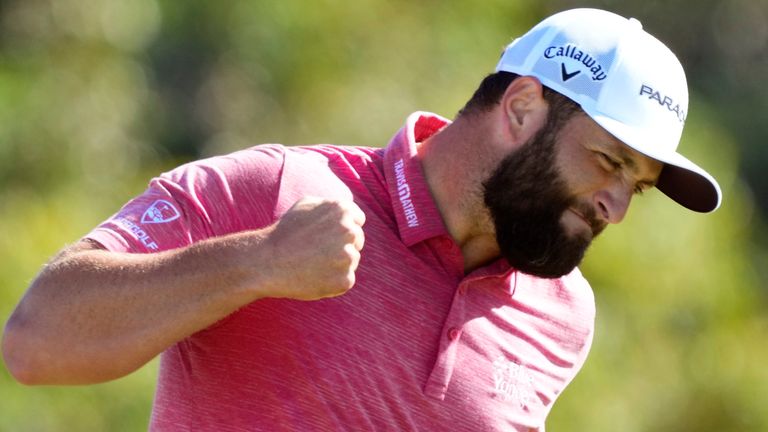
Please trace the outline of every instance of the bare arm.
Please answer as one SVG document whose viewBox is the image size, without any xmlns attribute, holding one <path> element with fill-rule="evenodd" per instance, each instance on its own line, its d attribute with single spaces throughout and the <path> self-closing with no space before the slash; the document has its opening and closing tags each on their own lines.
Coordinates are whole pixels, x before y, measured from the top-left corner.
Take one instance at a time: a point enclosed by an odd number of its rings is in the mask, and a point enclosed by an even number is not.
<svg viewBox="0 0 768 432">
<path fill-rule="evenodd" d="M 121 377 L 135 370 L 174 343 L 210 325 L 246 304 L 264 297 L 281 297 L 311 300 L 343 294 L 354 284 L 354 275 L 363 243 L 363 213 L 353 204 L 308 199 L 300 201 L 276 224 L 267 228 L 211 239 L 185 248 L 153 254 L 109 253 L 90 241 L 83 241 L 64 250 L 47 265 L 33 282 L 7 323 L 2 343 L 3 354 L 10 371 L 21 382 L 29 384 L 80 384 L 100 382 Z"/>
</svg>

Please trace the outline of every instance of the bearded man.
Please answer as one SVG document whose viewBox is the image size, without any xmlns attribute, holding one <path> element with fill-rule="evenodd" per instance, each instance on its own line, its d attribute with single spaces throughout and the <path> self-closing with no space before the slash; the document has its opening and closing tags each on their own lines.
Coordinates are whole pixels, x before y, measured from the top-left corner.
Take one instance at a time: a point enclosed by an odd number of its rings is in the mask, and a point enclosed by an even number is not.
<svg viewBox="0 0 768 432">
<path fill-rule="evenodd" d="M 576 267 L 593 239 L 608 225 L 621 222 L 634 195 L 655 186 L 683 206 L 698 212 L 711 212 L 720 205 L 720 188 L 711 176 L 676 152 L 687 110 L 687 92 L 684 70 L 668 48 L 643 30 L 638 21 L 595 9 L 576 9 L 550 16 L 507 47 L 494 73 L 487 77 L 453 122 L 431 113 L 415 112 L 385 148 L 263 145 L 185 165 L 152 180 L 147 190 L 74 245 L 57 254 L 33 282 L 6 327 L 2 348 L 10 371 L 26 384 L 89 384 L 124 377 L 161 353 L 159 379 L 150 424 L 150 430 L 371 431 L 541 431 L 556 399 L 582 366 L 592 343 L 595 299 L 589 286 Z"/>
</svg>

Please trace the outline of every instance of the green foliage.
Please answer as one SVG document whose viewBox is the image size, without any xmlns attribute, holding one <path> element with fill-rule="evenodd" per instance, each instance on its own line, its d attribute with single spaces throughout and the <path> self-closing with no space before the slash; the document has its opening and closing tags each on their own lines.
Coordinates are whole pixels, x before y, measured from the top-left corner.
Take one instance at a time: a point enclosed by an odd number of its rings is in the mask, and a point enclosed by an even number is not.
<svg viewBox="0 0 768 432">
<path fill-rule="evenodd" d="M 407 2 L 403 0 L 233 1 L 220 3 L 200 1 L 134 0 L 128 2 L 11 0 L 0 6 L 0 261 L 0 322 L 4 322 L 42 264 L 58 249 L 82 236 L 142 189 L 151 175 L 192 158 L 229 151 L 264 142 L 384 145 L 412 110 L 430 110 L 450 117 L 461 107 L 483 76 L 491 71 L 503 46 L 537 20 L 568 1 Z M 695 92 L 682 148 L 720 179 L 726 197 L 722 209 L 710 216 L 685 212 L 654 190 L 637 200 L 624 224 L 608 229 L 591 250 L 583 270 L 594 286 L 598 307 L 597 337 L 584 370 L 559 399 L 549 420 L 548 431 L 768 431 L 768 413 L 761 407 L 768 394 L 767 350 L 762 340 L 768 329 L 766 294 L 761 285 L 768 260 L 766 237 L 755 198 L 766 192 L 748 188 L 739 169 L 745 130 L 766 131 L 766 125 L 747 116 L 761 99 L 757 91 L 736 106 L 726 87 L 714 90 L 713 82 L 747 84 L 743 69 L 729 80 L 701 55 L 720 46 L 685 29 L 704 21 L 727 27 L 740 9 L 711 0 L 702 8 L 691 2 L 594 2 L 637 16 L 683 53 L 683 63 L 695 65 Z M 14 382 L 0 366 L 0 431 L 146 430 L 157 365 L 152 364 L 116 382 L 86 387 L 24 387 Z M 702 18 L 710 9 L 730 13 L 725 19 Z M 720 119 L 738 117 L 737 127 Z M 755 157 L 748 166 L 761 166 Z"/>
</svg>

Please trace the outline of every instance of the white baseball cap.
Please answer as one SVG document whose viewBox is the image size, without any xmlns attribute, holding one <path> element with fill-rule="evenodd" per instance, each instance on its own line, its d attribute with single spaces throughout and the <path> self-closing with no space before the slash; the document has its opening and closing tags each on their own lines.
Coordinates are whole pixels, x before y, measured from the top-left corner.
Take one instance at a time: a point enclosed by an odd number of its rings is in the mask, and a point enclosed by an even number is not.
<svg viewBox="0 0 768 432">
<path fill-rule="evenodd" d="M 688 95 L 685 73 L 676 56 L 661 42 L 643 30 L 639 20 L 625 18 L 607 11 L 583 8 L 564 11 L 547 18 L 507 46 L 495 70 L 536 77 L 544 85 L 578 103 L 589 116 L 615 137 L 633 149 L 665 164 L 656 186 L 668 196 L 686 208 L 699 212 L 712 212 L 721 205 L 721 191 L 719 185 L 711 175 L 676 151 L 687 115 Z"/>
</svg>

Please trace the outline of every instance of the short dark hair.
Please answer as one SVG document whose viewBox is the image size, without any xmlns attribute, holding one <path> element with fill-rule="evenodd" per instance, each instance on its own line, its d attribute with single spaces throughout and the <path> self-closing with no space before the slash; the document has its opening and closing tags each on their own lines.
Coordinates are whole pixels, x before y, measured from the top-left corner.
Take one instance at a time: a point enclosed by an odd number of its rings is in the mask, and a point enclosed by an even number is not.
<svg viewBox="0 0 768 432">
<path fill-rule="evenodd" d="M 459 112 L 459 116 L 485 112 L 488 111 L 499 102 L 502 96 L 510 84 L 521 75 L 509 72 L 501 71 L 489 75 L 484 78 L 471 98 Z M 566 120 L 576 113 L 581 111 L 581 107 L 575 102 L 563 95 L 543 85 L 543 96 L 549 105 L 550 109 L 550 115 L 556 114 L 562 121 Z"/>
</svg>

